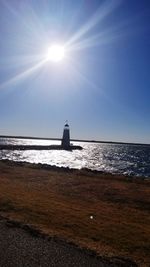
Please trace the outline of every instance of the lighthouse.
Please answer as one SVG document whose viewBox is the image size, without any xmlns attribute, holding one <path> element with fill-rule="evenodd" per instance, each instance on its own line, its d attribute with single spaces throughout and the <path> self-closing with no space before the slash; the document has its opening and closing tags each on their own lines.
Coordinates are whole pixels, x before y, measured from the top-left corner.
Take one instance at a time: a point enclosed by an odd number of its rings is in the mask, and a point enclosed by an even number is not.
<svg viewBox="0 0 150 267">
<path fill-rule="evenodd" d="M 63 134 L 61 146 L 64 148 L 62 149 L 70 149 L 70 131 L 68 122 L 66 121 L 65 125 L 64 126 Z"/>
</svg>

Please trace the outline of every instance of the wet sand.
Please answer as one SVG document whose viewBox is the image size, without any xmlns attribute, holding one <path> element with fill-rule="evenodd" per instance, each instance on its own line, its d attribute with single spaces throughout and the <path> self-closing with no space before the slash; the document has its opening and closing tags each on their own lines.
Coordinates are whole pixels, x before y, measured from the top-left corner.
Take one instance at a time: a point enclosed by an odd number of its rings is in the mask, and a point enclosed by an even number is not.
<svg viewBox="0 0 150 267">
<path fill-rule="evenodd" d="M 142 178 L 138 178 L 107 174 L 85 170 L 71 170 L 63 168 L 51 167 L 46 165 L 21 163 L 17 163 L 6 161 L 0 161 L 0 214 L 7 219 L 1 221 L 1 231 L 0 260 L 13 262 L 11 255 L 17 255 L 22 259 L 18 259 L 19 265 L 0 265 L 4 266 L 134 266 L 131 262 L 135 262 L 140 266 L 149 266 L 150 260 L 150 216 L 149 212 L 150 202 L 150 180 Z M 36 253 L 47 253 L 45 262 L 51 260 L 48 251 L 52 250 L 54 255 L 54 259 L 50 265 L 37 265 Z M 54 252 L 52 243 L 52 248 L 47 249 L 42 242 L 52 242 L 52 240 L 67 247 L 67 250 L 60 250 L 58 254 Z M 30 240 L 29 233 L 25 233 L 25 241 L 22 240 L 17 243 L 20 237 L 25 229 L 32 234 L 32 240 L 30 246 L 19 250 L 20 243 L 26 244 Z M 26 264 L 26 259 L 23 265 L 21 261 L 31 250 L 31 256 L 25 259 L 32 257 L 33 265 Z M 93 251 L 102 257 L 98 258 L 93 256 L 92 261 L 89 260 L 89 256 L 85 248 Z M 6 253 L 6 259 L 3 252 L 7 246 L 14 253 Z M 10 223 L 4 223 L 5 220 L 15 222 L 16 227 L 10 227 Z M 46 239 L 36 235 L 33 238 L 33 232 L 46 235 Z M 40 245 L 34 250 L 37 237 Z M 65 259 L 66 265 L 61 265 L 61 258 Z M 73 254 L 76 255 L 76 250 L 81 252 L 74 258 Z M 65 253 L 70 255 L 68 263 Z M 59 253 L 60 257 L 57 264 L 57 258 Z M 35 231 L 30 231 L 30 229 L 38 229 Z M 13 240 L 13 236 L 18 240 Z M 118 264 L 116 259 L 121 262 Z M 71 259 L 74 259 L 71 265 Z"/>
</svg>

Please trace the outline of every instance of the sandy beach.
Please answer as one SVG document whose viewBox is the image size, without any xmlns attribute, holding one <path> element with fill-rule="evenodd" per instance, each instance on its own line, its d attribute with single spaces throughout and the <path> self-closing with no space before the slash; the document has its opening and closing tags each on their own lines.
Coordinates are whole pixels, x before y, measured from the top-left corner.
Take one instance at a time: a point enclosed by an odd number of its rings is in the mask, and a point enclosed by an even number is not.
<svg viewBox="0 0 150 267">
<path fill-rule="evenodd" d="M 44 247 L 43 242 L 48 242 L 48 237 L 59 240 L 63 240 L 64 244 L 72 249 L 72 246 L 87 256 L 83 256 L 88 263 L 88 256 L 87 250 L 91 251 L 94 262 L 89 265 L 77 264 L 82 260 L 77 260 L 76 265 L 70 265 L 67 263 L 63 266 L 136 266 L 134 263 L 140 266 L 149 266 L 150 262 L 150 215 L 149 211 L 150 203 L 150 180 L 139 177 L 130 177 L 118 175 L 105 174 L 97 171 L 79 170 L 72 170 L 65 168 L 50 167 L 46 165 L 23 163 L 16 163 L 7 161 L 0 161 L 0 204 L 1 226 L 1 244 L 3 244 L 3 233 L 7 232 L 7 227 L 10 231 L 14 231 L 13 236 L 23 235 L 19 232 L 27 230 L 25 240 L 30 240 L 29 233 L 34 240 L 33 232 L 38 236 L 39 240 L 46 237 L 46 241 L 39 241 L 39 247 Z M 1 246 L 0 257 L 1 262 L 4 255 Z M 29 266 L 24 264 L 15 266 Z M 65 255 L 65 251 L 59 254 Z M 1 266 L 13 266 L 15 265 L 3 265 Z M 60 265 L 49 265 L 52 266 L 62 266 Z M 47 265 L 38 265 L 41 266 L 49 266 Z M 12 225 L 17 227 L 11 227 Z"/>
</svg>

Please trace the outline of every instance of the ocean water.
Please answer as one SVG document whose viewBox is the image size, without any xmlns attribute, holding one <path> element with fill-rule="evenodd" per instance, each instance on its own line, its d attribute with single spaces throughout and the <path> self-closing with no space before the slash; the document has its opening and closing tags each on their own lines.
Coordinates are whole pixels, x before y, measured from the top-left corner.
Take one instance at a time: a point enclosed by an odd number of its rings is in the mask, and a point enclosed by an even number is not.
<svg viewBox="0 0 150 267">
<path fill-rule="evenodd" d="M 113 173 L 117 173 L 127 175 L 132 175 L 139 176 L 150 177 L 150 145 L 143 145 L 121 144 L 96 143 L 84 142 L 73 142 L 74 145 L 81 145 L 83 148 L 83 150 L 75 150 L 71 152 L 62 150 L 52 150 L 46 151 L 42 150 L 36 151 L 32 150 L 20 151 L 18 150 L 14 151 L 4 150 L 0 150 L 0 159 L 7 159 L 15 161 L 21 161 L 25 162 L 46 164 L 51 165 L 55 165 L 61 167 L 66 167 L 79 169 L 84 168 L 106 172 Z M 33 145 L 45 145 L 60 144 L 59 139 L 58 141 L 35 139 L 27 139 L 5 138 L 0 138 L 0 144 Z"/>
</svg>

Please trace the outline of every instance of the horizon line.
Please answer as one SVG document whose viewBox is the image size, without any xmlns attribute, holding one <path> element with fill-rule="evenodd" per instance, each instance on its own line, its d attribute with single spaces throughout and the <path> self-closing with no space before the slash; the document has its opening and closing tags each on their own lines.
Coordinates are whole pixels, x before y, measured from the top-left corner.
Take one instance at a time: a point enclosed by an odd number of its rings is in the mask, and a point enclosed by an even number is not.
<svg viewBox="0 0 150 267">
<path fill-rule="evenodd" d="M 70 141 L 82 142 L 101 143 L 118 144 L 140 145 L 150 145 L 150 143 L 146 143 L 134 142 L 128 142 L 118 141 L 114 141 L 106 140 L 108 141 L 101 140 L 85 139 L 77 139 L 71 138 Z M 29 136 L 24 136 L 16 135 L 18 136 L 12 135 L 0 135 L 0 138 L 14 138 L 18 139 L 16 138 L 23 139 L 33 139 L 50 140 L 62 140 L 62 138 L 52 137 L 48 137 L 50 138 L 45 137 Z"/>
</svg>

